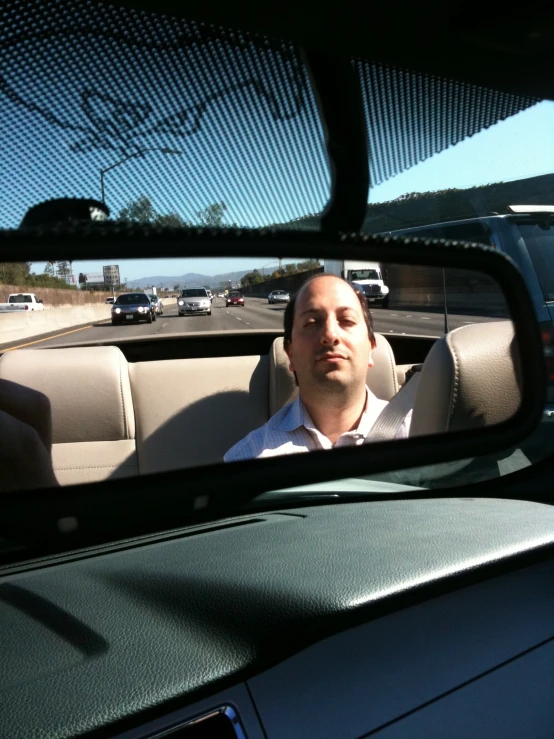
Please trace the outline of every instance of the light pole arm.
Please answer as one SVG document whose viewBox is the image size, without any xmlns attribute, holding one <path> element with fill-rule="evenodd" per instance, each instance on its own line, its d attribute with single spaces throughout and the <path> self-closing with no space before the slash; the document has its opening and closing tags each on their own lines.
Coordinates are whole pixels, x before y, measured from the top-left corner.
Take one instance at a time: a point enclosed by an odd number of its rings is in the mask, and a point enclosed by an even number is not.
<svg viewBox="0 0 554 739">
<path fill-rule="evenodd" d="M 119 161 L 107 167 L 100 169 L 101 189 L 101 200 L 104 205 L 105 203 L 105 197 L 104 176 L 107 172 L 115 168 L 132 159 L 143 155 L 143 150 L 130 155 Z"/>
</svg>

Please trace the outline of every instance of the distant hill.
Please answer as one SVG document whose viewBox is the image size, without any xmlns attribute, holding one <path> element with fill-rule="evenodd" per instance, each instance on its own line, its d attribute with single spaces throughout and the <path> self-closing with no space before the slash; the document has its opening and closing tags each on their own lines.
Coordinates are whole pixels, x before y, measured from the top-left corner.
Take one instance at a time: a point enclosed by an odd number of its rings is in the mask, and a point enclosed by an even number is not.
<svg viewBox="0 0 554 739">
<path fill-rule="evenodd" d="M 172 289 L 178 284 L 180 288 L 198 286 L 206 286 L 218 288 L 221 283 L 234 282 L 238 281 L 251 270 L 234 271 L 210 276 L 197 273 L 187 273 L 182 275 L 172 276 L 159 276 L 161 275 L 150 276 L 128 281 L 128 287 L 143 289 L 149 287 L 154 286 L 158 288 L 168 287 Z"/>
<path fill-rule="evenodd" d="M 554 205 L 554 174 L 548 174 L 534 177 L 467 188 L 453 188 L 439 191 L 407 194 L 394 200 L 381 203 L 368 204 L 362 230 L 367 233 L 380 233 L 414 226 L 494 214 L 507 214 L 509 205 Z M 286 223 L 273 225 L 276 229 L 320 230 L 320 214 L 312 214 Z"/>
</svg>

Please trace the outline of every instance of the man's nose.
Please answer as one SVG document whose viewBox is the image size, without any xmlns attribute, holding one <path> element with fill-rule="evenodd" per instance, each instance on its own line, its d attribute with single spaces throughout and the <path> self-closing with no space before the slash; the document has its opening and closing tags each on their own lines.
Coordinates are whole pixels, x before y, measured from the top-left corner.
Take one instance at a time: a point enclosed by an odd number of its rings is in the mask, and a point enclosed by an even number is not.
<svg viewBox="0 0 554 739">
<path fill-rule="evenodd" d="M 325 345 L 330 345 L 335 346 L 338 342 L 337 323 L 335 319 L 330 316 L 324 323 L 322 328 L 321 339 L 321 343 Z"/>
</svg>

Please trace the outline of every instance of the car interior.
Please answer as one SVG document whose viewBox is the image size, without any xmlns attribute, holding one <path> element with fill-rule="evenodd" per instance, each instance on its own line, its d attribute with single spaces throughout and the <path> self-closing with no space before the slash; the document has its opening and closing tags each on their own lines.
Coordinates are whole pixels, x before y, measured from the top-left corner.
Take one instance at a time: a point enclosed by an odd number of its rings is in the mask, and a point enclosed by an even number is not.
<svg viewBox="0 0 554 739">
<path fill-rule="evenodd" d="M 294 399 L 299 391 L 283 346 L 283 328 L 177 331 L 164 336 L 148 333 L 109 340 L 74 339 L 57 347 L 0 350 L 0 378 L 41 392 L 51 401 L 52 461 L 59 487 L 2 492 L 0 499 L 0 738 L 13 739 L 205 739 L 416 737 L 541 738 L 554 737 L 554 529 L 553 462 L 543 351 L 532 304 L 519 271 L 509 260 L 479 245 L 398 241 L 399 249 L 420 253 L 423 264 L 438 267 L 440 249 L 456 267 L 476 259 L 495 266 L 512 312 L 511 320 L 468 321 L 439 335 L 378 331 L 366 384 L 378 398 L 412 410 L 410 438 L 357 449 L 221 464 L 226 451 Z M 198 50 L 205 45 L 215 70 L 225 53 L 251 73 L 258 54 L 267 54 L 252 90 L 295 140 L 295 105 L 303 98 L 319 116 L 329 163 L 329 194 L 305 208 L 307 220 L 318 211 L 316 229 L 350 250 L 369 248 L 362 228 L 373 177 L 412 164 L 544 99 L 554 99 L 554 81 L 545 60 L 551 50 L 554 24 L 531 12 L 498 18 L 495 28 L 476 29 L 454 13 L 438 11 L 432 24 L 408 10 L 410 29 L 369 42 L 366 30 L 376 11 L 346 2 L 340 17 L 323 9 L 318 29 L 307 6 L 245 4 L 217 10 L 209 2 L 185 11 L 164 2 L 76 0 L 56 13 L 43 0 L 12 0 L 0 12 L 12 30 L 3 32 L 7 64 L 5 94 L 14 131 L 41 120 L 73 137 L 71 153 L 109 152 L 116 120 L 121 154 L 132 159 L 136 129 L 178 137 L 198 133 L 202 117 L 221 92 L 212 88 L 199 103 L 200 71 L 212 70 Z M 228 222 L 229 242 L 218 242 L 213 223 L 167 220 L 100 226 L 86 220 L 25 229 L 11 222 L 0 230 L 0 248 L 7 262 L 68 250 L 74 258 L 191 254 L 200 245 L 249 251 L 238 238 L 259 246 L 261 257 L 291 250 L 288 231 L 316 255 L 318 242 L 305 226 L 277 228 L 270 217 L 261 232 Z M 23 46 L 42 60 L 42 46 L 58 35 L 68 44 L 108 38 L 106 46 L 87 45 L 74 66 L 87 126 L 31 102 L 10 78 Z M 178 88 L 184 82 L 172 52 L 192 48 L 187 107 L 150 122 L 150 104 L 123 105 L 110 89 L 95 93 L 84 70 L 110 45 L 137 65 L 133 73 L 109 67 L 116 84 L 134 88 L 152 53 Z M 394 128 L 383 114 L 395 94 L 428 100 L 428 150 L 378 143 L 375 130 L 386 139 Z M 368 134 L 362 110 L 367 90 L 354 73 L 366 64 L 377 81 L 394 80 Z M 443 146 L 429 89 L 446 79 L 449 141 Z M 302 88 L 291 50 L 298 47 L 315 93 Z M 277 95 L 289 73 L 304 93 Z M 69 193 L 53 186 L 47 197 L 82 197 L 79 184 Z M 397 28 L 396 9 L 383 9 L 384 28 Z M 366 153 L 382 148 L 388 152 L 372 170 Z M 255 124 L 256 141 L 270 139 L 272 128 Z M 254 103 L 247 99 L 240 116 L 255 119 Z M 417 70 L 418 84 L 411 88 L 403 69 Z M 474 102 L 477 129 L 463 123 Z M 196 157 L 198 173 L 219 163 Z M 224 120 L 241 123 L 231 104 Z M 311 178 L 315 159 L 300 162 Z M 227 141 L 243 155 L 238 136 Z M 205 124 L 214 133 L 217 115 Z M 370 243 L 388 249 L 385 238 Z"/>
</svg>

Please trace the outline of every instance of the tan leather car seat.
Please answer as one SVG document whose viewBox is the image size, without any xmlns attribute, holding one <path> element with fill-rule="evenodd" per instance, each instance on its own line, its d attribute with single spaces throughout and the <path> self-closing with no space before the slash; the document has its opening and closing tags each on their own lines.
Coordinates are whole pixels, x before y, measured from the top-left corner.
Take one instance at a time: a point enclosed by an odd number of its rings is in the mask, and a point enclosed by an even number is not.
<svg viewBox="0 0 554 739">
<path fill-rule="evenodd" d="M 283 407 L 286 403 L 295 398 L 298 390 L 293 374 L 289 371 L 289 360 L 284 350 L 283 337 L 274 340 L 270 353 L 269 398 L 269 412 L 271 416 Z M 399 390 L 395 359 L 389 342 L 382 334 L 375 334 L 376 346 L 372 354 L 374 361 L 374 367 L 368 369 L 367 378 L 367 384 L 370 389 L 378 398 L 389 401 Z"/>
<path fill-rule="evenodd" d="M 499 423 L 513 416 L 521 403 L 519 361 L 513 325 L 510 321 L 495 321 L 469 325 L 453 330 L 434 344 L 423 365 L 415 398 L 411 423 L 410 436 L 429 434 L 476 428 Z"/>
<path fill-rule="evenodd" d="M 137 445 L 140 474 L 176 469 L 184 469 L 206 464 L 221 463 L 224 455 L 233 445 L 254 429 L 268 421 L 268 356 L 249 356 L 197 358 L 143 362 L 130 365 L 130 377 L 137 424 Z"/>
<path fill-rule="evenodd" d="M 0 360 L 0 377 L 39 391 L 49 398 L 52 410 L 53 440 L 52 454 L 55 473 L 60 484 L 66 485 L 134 475 L 138 473 L 135 439 L 135 423 L 127 361 L 117 347 L 86 347 L 57 349 L 7 351 Z"/>
</svg>

